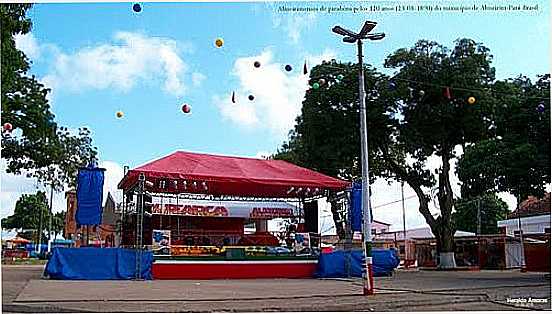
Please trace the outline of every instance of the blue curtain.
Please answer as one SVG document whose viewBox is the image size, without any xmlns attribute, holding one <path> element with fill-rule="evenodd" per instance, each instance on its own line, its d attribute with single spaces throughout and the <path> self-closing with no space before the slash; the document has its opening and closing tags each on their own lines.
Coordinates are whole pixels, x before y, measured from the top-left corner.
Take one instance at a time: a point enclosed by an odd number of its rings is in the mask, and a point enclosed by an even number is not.
<svg viewBox="0 0 552 314">
<path fill-rule="evenodd" d="M 54 248 L 53 253 L 46 266 L 44 273 L 52 279 L 77 280 L 117 280 L 134 279 L 136 274 L 136 257 L 137 251 L 131 249 L 113 248 L 94 248 L 87 247 L 83 248 Z M 141 278 L 148 280 L 152 280 L 152 273 L 153 253 L 145 250 L 142 254 Z"/>
<path fill-rule="evenodd" d="M 96 225 L 101 224 L 103 195 L 104 173 L 105 169 L 99 168 L 83 168 L 78 171 L 77 190 L 77 209 L 75 218 L 78 225 Z"/>
</svg>

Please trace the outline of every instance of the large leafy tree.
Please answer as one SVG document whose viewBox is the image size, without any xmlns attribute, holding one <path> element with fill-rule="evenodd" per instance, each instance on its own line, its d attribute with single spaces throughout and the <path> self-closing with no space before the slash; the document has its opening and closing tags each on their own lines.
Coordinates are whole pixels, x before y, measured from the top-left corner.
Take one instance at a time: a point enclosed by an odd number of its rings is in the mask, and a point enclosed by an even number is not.
<svg viewBox="0 0 552 314">
<path fill-rule="evenodd" d="M 32 24 L 30 19 L 26 17 L 26 11 L 32 6 L 28 4 L 5 4 L 0 6 L 1 38 L 2 42 L 1 51 L 1 82 L 2 122 L 11 124 L 14 129 L 10 132 L 2 132 L 2 156 L 7 162 L 6 172 L 17 174 L 26 173 L 27 176 L 37 178 L 39 182 L 48 185 L 58 192 L 66 186 L 74 186 L 78 167 L 84 166 L 97 156 L 96 148 L 92 146 L 89 129 L 82 128 L 75 132 L 70 132 L 64 127 L 58 128 L 55 122 L 46 97 L 49 90 L 36 80 L 34 76 L 29 75 L 30 61 L 23 52 L 16 48 L 14 36 L 28 33 L 31 29 Z"/>
<path fill-rule="evenodd" d="M 282 159 L 334 176 L 349 180 L 357 179 L 360 174 L 359 162 L 360 158 L 359 112 L 358 89 L 358 65 L 349 63 L 341 63 L 334 60 L 317 65 L 311 70 L 309 83 L 311 86 L 322 79 L 326 82 L 318 89 L 309 89 L 306 93 L 301 114 L 296 120 L 296 126 L 290 133 L 289 139 L 272 158 L 277 159 Z M 366 85 L 376 88 L 370 88 L 372 96 L 380 95 L 379 99 L 375 97 L 368 107 L 368 115 L 373 118 L 368 121 L 369 129 L 369 140 L 383 146 L 387 142 L 393 121 L 389 119 L 387 110 L 390 106 L 385 100 L 389 98 L 388 94 L 397 93 L 386 88 L 384 76 L 376 71 L 373 67 L 366 65 L 364 69 Z M 339 212 L 340 208 L 337 203 L 332 201 L 331 209 L 337 232 L 340 238 L 344 238 L 346 233 L 343 215 Z M 371 149 L 371 169 L 373 174 L 380 174 L 383 170 L 376 156 L 376 152 Z"/>
<path fill-rule="evenodd" d="M 35 77 L 29 75 L 30 61 L 23 52 L 16 48 L 14 35 L 29 33 L 32 25 L 30 19 L 25 16 L 26 11 L 30 8 L 31 4 L 2 4 L 0 8 L 1 38 L 1 111 L 3 123 L 9 123 L 14 127 L 12 132 L 2 132 L 2 157 L 8 161 L 7 172 L 15 172 L 23 169 L 47 167 L 51 162 L 50 153 L 54 149 L 51 144 L 56 137 L 56 125 L 46 97 L 49 90 L 37 81 Z"/>
<path fill-rule="evenodd" d="M 453 244 L 454 226 L 452 220 L 454 197 L 452 190 L 450 164 L 456 157 L 456 148 L 489 137 L 486 120 L 490 118 L 490 112 L 494 99 L 488 90 L 494 80 L 494 69 L 491 65 L 492 57 L 486 47 L 470 39 L 460 39 L 451 50 L 437 43 L 421 40 L 411 48 L 398 49 L 385 60 L 385 67 L 396 70 L 391 79 L 367 68 L 366 90 L 368 94 L 367 105 L 368 132 L 372 180 L 376 175 L 405 182 L 415 191 L 419 201 L 419 210 L 435 235 L 440 258 L 440 266 L 449 267 L 454 266 Z M 349 173 L 353 176 L 358 173 L 359 148 L 358 93 L 355 66 L 350 65 L 342 84 L 307 92 L 300 117 L 290 139 L 274 158 L 296 158 L 299 163 L 332 175 Z M 442 165 L 436 170 L 437 179 L 427 166 L 428 158 L 438 156 Z M 434 217 L 429 209 L 432 189 L 437 191 L 436 199 L 440 213 Z M 315 80 L 317 75 L 330 76 L 330 74 L 312 72 L 311 80 Z M 476 103 L 471 105 L 466 101 L 470 97 L 475 97 Z M 450 87 L 451 97 L 444 93 L 445 86 Z M 336 70 L 326 66 L 331 75 L 337 75 Z M 342 92 L 333 91 L 338 85 Z"/>
<path fill-rule="evenodd" d="M 13 215 L 1 219 L 2 228 L 10 230 L 17 229 L 27 229 L 35 230 L 33 240 L 40 232 L 41 226 L 47 218 L 49 214 L 47 200 L 45 192 L 40 192 L 40 191 L 35 194 L 23 194 L 16 203 Z"/>
<path fill-rule="evenodd" d="M 457 171 L 460 179 L 463 183 L 462 194 L 469 197 L 485 193 L 500 192 L 508 192 L 513 194 L 521 200 L 533 195 L 541 197 L 544 193 L 545 185 L 550 183 L 550 82 L 550 75 L 538 76 L 537 82 L 533 83 L 528 78 L 521 76 L 515 79 L 496 82 L 493 87 L 497 100 L 492 110 L 493 116 L 491 128 L 493 134 L 487 139 L 467 146 L 464 154 L 458 163 Z"/>
<path fill-rule="evenodd" d="M 478 225 L 480 225 L 480 234 L 494 234 L 498 233 L 497 221 L 506 219 L 509 212 L 507 204 L 494 194 L 488 193 L 480 196 L 468 198 L 463 198 L 455 202 L 455 211 L 453 214 L 453 220 L 455 227 L 459 230 L 477 233 L 478 229 Z"/>
<path fill-rule="evenodd" d="M 88 128 L 82 128 L 75 132 L 71 132 L 63 127 L 58 128 L 56 124 L 47 99 L 48 89 L 38 82 L 35 77 L 29 74 L 30 66 L 30 61 L 23 52 L 16 48 L 14 36 L 28 33 L 31 29 L 32 22 L 25 15 L 31 4 L 2 4 L 0 8 L 1 38 L 1 106 L 2 122 L 11 124 L 13 128 L 11 132 L 7 130 L 2 132 L 2 156 L 7 162 L 6 172 L 16 174 L 25 174 L 29 177 L 35 177 L 38 182 L 50 187 L 52 196 L 54 191 L 61 191 L 67 186 L 73 187 L 76 183 L 76 176 L 78 168 L 86 165 L 96 158 L 97 150 L 92 144 Z"/>
</svg>

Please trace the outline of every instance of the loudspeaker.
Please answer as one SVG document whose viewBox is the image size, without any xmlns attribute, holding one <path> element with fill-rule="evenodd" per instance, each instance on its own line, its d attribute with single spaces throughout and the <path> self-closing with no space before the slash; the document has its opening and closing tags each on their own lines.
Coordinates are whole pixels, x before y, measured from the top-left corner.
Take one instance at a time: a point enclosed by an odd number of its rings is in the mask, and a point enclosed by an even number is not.
<svg viewBox="0 0 552 314">
<path fill-rule="evenodd" d="M 308 232 L 318 233 L 318 203 L 315 199 L 314 201 L 306 202 L 304 204 L 304 211 L 305 227 L 305 231 Z"/>
</svg>

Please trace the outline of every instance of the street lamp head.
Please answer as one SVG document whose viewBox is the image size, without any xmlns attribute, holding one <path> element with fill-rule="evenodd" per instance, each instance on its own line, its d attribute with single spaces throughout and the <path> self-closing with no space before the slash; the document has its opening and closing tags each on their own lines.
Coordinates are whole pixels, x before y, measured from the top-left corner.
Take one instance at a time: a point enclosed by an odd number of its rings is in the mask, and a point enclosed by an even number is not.
<svg viewBox="0 0 552 314">
<path fill-rule="evenodd" d="M 359 34 L 360 37 L 365 37 L 370 31 L 374 29 L 377 24 L 376 22 L 370 21 L 366 21 L 361 30 Z"/>
<path fill-rule="evenodd" d="M 344 43 L 345 42 L 350 43 L 355 43 L 357 40 L 357 38 L 351 37 L 347 37 L 349 36 L 343 38 Z"/>
<path fill-rule="evenodd" d="M 345 36 L 356 37 L 357 35 L 357 34 L 349 30 L 345 29 L 340 26 L 334 26 L 332 29 L 333 32 L 340 35 Z"/>
<path fill-rule="evenodd" d="M 369 35 L 366 37 L 365 38 L 372 40 L 380 40 L 384 38 L 385 36 L 385 34 L 383 33 L 376 33 L 378 34 Z"/>
</svg>

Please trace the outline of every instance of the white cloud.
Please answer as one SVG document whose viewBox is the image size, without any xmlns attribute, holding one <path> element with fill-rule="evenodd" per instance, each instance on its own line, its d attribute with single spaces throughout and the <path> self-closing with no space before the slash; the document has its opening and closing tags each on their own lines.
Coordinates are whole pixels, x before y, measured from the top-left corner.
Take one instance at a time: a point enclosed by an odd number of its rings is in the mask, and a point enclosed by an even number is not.
<svg viewBox="0 0 552 314">
<path fill-rule="evenodd" d="M 294 69 L 291 73 L 284 70 L 285 64 L 274 62 L 272 51 L 266 48 L 260 55 L 240 58 L 235 61 L 231 75 L 238 77 L 239 87 L 234 91 L 236 103 L 231 102 L 231 91 L 226 95 L 217 95 L 213 97 L 213 101 L 218 106 L 222 117 L 242 127 L 249 128 L 265 128 L 271 131 L 276 137 L 283 139 L 294 126 L 295 120 L 301 110 L 303 98 L 308 87 L 308 76 L 302 74 L 302 65 L 293 65 Z M 307 62 L 313 64 L 323 59 L 331 59 L 332 53 L 328 50 L 319 56 L 307 56 Z M 253 66 L 255 61 L 261 62 L 261 66 L 257 68 Z M 255 98 L 252 102 L 248 98 L 250 94 Z"/>
<path fill-rule="evenodd" d="M 2 183 L 0 194 L 0 217 L 4 218 L 12 214 L 15 208 L 15 204 L 22 194 L 34 194 L 40 190 L 46 192 L 47 198 L 50 198 L 50 188 L 36 185 L 36 179 L 28 178 L 24 175 L 15 175 L 6 173 L 6 161 L 2 159 L 0 162 L 0 179 Z M 116 202 L 120 202 L 122 198 L 121 192 L 117 189 L 117 185 L 123 176 L 123 169 L 118 163 L 111 161 L 104 161 L 99 163 L 99 167 L 106 168 L 104 183 L 104 203 L 107 196 L 107 192 L 111 192 Z M 53 199 L 53 212 L 58 212 L 66 210 L 65 192 L 54 192 Z"/>
<path fill-rule="evenodd" d="M 114 34 L 113 43 L 103 44 L 82 48 L 71 54 L 67 54 L 60 51 L 55 55 L 51 71 L 42 80 L 53 88 L 63 88 L 73 91 L 80 91 L 88 89 L 104 89 L 113 88 L 123 91 L 127 91 L 139 84 L 161 79 L 164 90 L 168 93 L 179 97 L 187 90 L 183 82 L 183 76 L 186 72 L 188 67 L 178 54 L 183 47 L 179 47 L 175 40 L 157 37 L 148 37 L 142 34 L 127 32 L 118 32 Z"/>
<path fill-rule="evenodd" d="M 203 74 L 198 72 L 194 72 L 191 77 L 192 83 L 194 87 L 199 87 L 201 84 L 206 78 L 207 77 Z"/>
<path fill-rule="evenodd" d="M 284 22 L 283 27 L 286 32 L 292 43 L 297 44 L 301 40 L 302 34 L 312 28 L 315 23 L 316 19 L 316 13 L 306 13 L 308 14 L 293 15 L 286 18 Z"/>
<path fill-rule="evenodd" d="M 106 169 L 104 176 L 104 186 L 103 190 L 104 196 L 104 203 L 107 198 L 108 192 L 110 192 L 116 202 L 122 202 L 122 191 L 117 188 L 118 183 L 121 181 L 124 175 L 124 171 L 123 167 L 119 164 L 113 161 L 104 161 L 100 162 L 98 166 Z"/>
<path fill-rule="evenodd" d="M 27 57 L 32 60 L 35 60 L 39 58 L 41 54 L 41 50 L 39 45 L 36 39 L 32 33 L 25 34 L 18 34 L 14 36 L 16 48 L 24 52 Z"/>
</svg>

